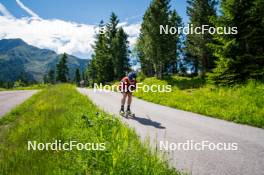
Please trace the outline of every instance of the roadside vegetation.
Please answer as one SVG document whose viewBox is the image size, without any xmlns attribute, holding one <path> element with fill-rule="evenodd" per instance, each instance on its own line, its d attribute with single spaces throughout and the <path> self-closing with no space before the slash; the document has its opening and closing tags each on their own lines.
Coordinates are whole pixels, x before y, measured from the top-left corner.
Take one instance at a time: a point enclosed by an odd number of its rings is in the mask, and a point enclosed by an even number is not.
<svg viewBox="0 0 264 175">
<path fill-rule="evenodd" d="M 161 92 L 144 92 L 140 90 L 134 93 L 135 96 L 142 99 L 159 104 L 175 108 L 193 112 L 238 123 L 246 124 L 262 128 L 264 128 L 264 84 L 259 82 L 253 81 L 248 81 L 248 83 L 243 85 L 238 85 L 231 87 L 219 87 L 212 85 L 205 84 L 205 81 L 197 77 L 195 78 L 189 78 L 179 77 L 175 76 L 175 77 L 166 78 L 163 80 L 159 80 L 155 78 L 147 78 L 141 81 L 145 84 L 150 85 L 164 85 L 168 84 L 172 85 L 172 92 L 167 93 Z"/>
<path fill-rule="evenodd" d="M 50 86 L 38 93 L 21 105 L 13 110 L 0 120 L 0 174 L 4 175 L 21 174 L 29 175 L 32 174 L 84 174 L 112 174 L 116 175 L 131 174 L 152 174 L 179 174 L 176 170 L 169 167 L 166 161 L 163 161 L 164 156 L 158 154 L 155 150 L 151 150 L 147 143 L 142 143 L 134 131 L 121 123 L 119 119 L 113 116 L 107 114 L 100 110 L 86 97 L 78 93 L 72 85 L 60 85 Z M 71 151 L 54 151 L 50 150 L 40 151 L 27 151 L 27 141 L 36 141 L 42 143 L 48 143 L 55 140 L 61 140 L 65 143 L 74 140 L 83 143 L 106 143 L 106 150 L 102 151 L 79 151 L 75 150 Z"/>
<path fill-rule="evenodd" d="M 11 88 L 0 88 L 0 91 L 4 91 L 19 90 L 34 90 L 43 89 L 51 85 L 48 84 L 40 83 L 39 84 L 25 85 L 26 86 L 22 85 L 18 85 Z"/>
</svg>

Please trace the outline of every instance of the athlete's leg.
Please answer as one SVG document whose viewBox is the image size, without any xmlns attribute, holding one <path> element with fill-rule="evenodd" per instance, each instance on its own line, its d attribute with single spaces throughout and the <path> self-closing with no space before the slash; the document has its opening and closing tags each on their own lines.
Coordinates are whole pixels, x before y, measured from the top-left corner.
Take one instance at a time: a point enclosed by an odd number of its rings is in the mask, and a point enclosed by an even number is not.
<svg viewBox="0 0 264 175">
<path fill-rule="evenodd" d="M 124 107 L 126 100 L 126 99 L 128 95 L 128 94 L 124 92 L 122 93 L 121 106 L 121 111 L 124 111 Z"/>
<path fill-rule="evenodd" d="M 127 111 L 130 111 L 130 106 L 132 102 L 132 93 L 130 92 L 126 95 L 128 96 L 127 105 Z"/>
</svg>

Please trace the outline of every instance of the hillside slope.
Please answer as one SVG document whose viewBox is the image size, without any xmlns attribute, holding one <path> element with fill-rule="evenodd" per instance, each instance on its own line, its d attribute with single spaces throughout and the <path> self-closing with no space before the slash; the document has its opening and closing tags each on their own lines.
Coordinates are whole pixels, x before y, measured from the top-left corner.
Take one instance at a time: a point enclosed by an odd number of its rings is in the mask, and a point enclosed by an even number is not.
<svg viewBox="0 0 264 175">
<path fill-rule="evenodd" d="M 57 63 L 61 57 L 61 55 L 59 55 L 55 52 L 47 49 L 42 49 L 29 45 L 20 39 L 4 39 L 0 41 L 0 82 L 12 82 L 22 77 L 29 81 L 35 81 L 39 82 L 43 80 L 44 75 L 51 69 L 55 69 Z M 88 60 L 78 58 L 74 56 L 68 55 L 68 63 L 70 75 L 71 80 L 74 76 L 75 68 L 80 68 L 83 72 L 88 62 Z"/>
</svg>

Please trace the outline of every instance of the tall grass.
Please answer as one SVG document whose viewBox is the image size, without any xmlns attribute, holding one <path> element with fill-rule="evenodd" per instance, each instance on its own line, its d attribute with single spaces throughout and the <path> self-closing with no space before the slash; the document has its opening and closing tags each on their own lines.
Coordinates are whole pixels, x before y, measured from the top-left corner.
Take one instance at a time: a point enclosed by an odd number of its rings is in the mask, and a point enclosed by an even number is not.
<svg viewBox="0 0 264 175">
<path fill-rule="evenodd" d="M 158 80 L 155 78 L 147 78 L 142 82 L 149 85 L 156 84 L 162 85 L 167 84 L 172 84 L 172 92 L 166 93 L 162 93 L 146 92 L 140 91 L 133 94 L 142 99 L 163 105 L 172 107 L 205 115 L 222 119 L 239 123 L 246 124 L 258 127 L 264 128 L 264 84 L 259 82 L 249 81 L 246 85 L 242 85 L 233 87 L 215 87 L 211 85 L 206 85 L 204 81 L 200 80 L 197 78 L 190 78 L 175 77 L 163 80 Z"/>
<path fill-rule="evenodd" d="M 167 162 L 163 161 L 161 157 L 155 151 L 150 149 L 147 144 L 142 144 L 135 132 L 120 122 L 117 118 L 107 114 L 100 110 L 86 97 L 80 94 L 70 85 L 55 85 L 47 88 L 35 95 L 25 103 L 13 110 L 0 121 L 0 175 L 6 175 L 19 174 L 23 175 L 62 174 L 76 175 L 83 174 L 96 174 L 123 175 L 130 174 L 134 175 L 171 174 L 178 174 L 178 172 L 168 166 Z M 73 140 L 84 143 L 90 142 L 95 143 L 102 142 L 106 143 L 106 151 L 89 151 L 85 150 L 81 151 L 76 150 L 70 151 L 27 151 L 27 141 L 35 141 L 44 143 L 59 140 L 66 142 Z"/>
</svg>

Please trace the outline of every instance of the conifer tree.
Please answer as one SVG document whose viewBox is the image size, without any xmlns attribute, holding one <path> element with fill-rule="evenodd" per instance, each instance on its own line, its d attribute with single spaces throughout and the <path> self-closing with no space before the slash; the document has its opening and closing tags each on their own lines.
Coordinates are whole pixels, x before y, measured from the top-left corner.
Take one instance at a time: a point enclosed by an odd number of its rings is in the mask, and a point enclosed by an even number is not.
<svg viewBox="0 0 264 175">
<path fill-rule="evenodd" d="M 107 39 L 105 35 L 106 34 L 99 33 L 96 38 L 96 41 L 94 46 L 93 46 L 95 54 L 94 55 L 93 60 L 94 58 L 94 63 L 96 75 L 95 81 L 98 83 L 104 83 L 109 82 L 113 80 L 113 66 L 111 58 L 109 55 L 109 51 L 107 43 Z M 100 26 L 100 27 L 104 26 L 103 21 L 101 21 Z"/>
<path fill-rule="evenodd" d="M 67 82 L 68 80 L 68 74 L 69 70 L 67 64 L 67 56 L 65 52 L 62 56 L 62 57 L 59 62 L 56 66 L 57 69 L 56 70 L 57 75 L 56 80 L 60 82 Z"/>
<path fill-rule="evenodd" d="M 111 63 L 111 70 L 109 70 L 109 75 L 110 73 L 113 81 L 116 77 L 117 73 L 115 67 L 116 67 L 118 58 L 117 57 L 117 50 L 118 48 L 114 46 L 114 40 L 118 31 L 118 30 L 117 26 L 119 22 L 118 18 L 116 14 L 112 12 L 110 16 L 110 20 L 109 21 L 106 25 L 106 42 L 108 50 L 107 49 L 107 54 Z"/>
<path fill-rule="evenodd" d="M 112 45 L 113 43 L 113 49 L 115 52 L 113 60 L 114 65 L 113 63 L 115 74 L 115 78 L 119 79 L 125 76 L 128 71 L 130 66 L 129 63 L 129 48 L 127 39 L 128 37 L 126 33 L 124 31 L 122 27 L 120 28 L 119 28 L 115 37 L 113 40 Z"/>
<path fill-rule="evenodd" d="M 170 11 L 169 0 L 153 0 L 149 7 L 144 15 L 143 20 L 141 27 L 139 39 L 137 44 L 138 56 L 140 60 L 142 70 L 145 75 L 150 76 L 154 75 L 158 78 L 162 78 L 168 72 L 171 65 L 176 65 L 177 53 L 177 49 L 179 38 L 177 35 L 165 34 L 160 34 L 160 26 L 166 27 L 167 25 L 170 27 L 179 27 L 180 23 L 180 18 L 175 11 Z"/>
<path fill-rule="evenodd" d="M 54 70 L 50 70 L 48 73 L 47 79 L 48 83 L 55 84 L 56 81 L 55 72 Z"/>
<path fill-rule="evenodd" d="M 97 70 L 95 57 L 96 56 L 92 55 L 92 58 L 89 64 L 88 65 L 86 72 L 87 77 L 87 81 L 88 81 L 90 86 L 91 86 L 98 81 L 96 80 L 97 76 Z"/>
<path fill-rule="evenodd" d="M 263 0 L 254 0 L 250 1 L 246 0 L 223 0 L 221 6 L 222 11 L 222 15 L 215 21 L 216 25 L 221 26 L 237 27 L 238 34 L 234 35 L 216 35 L 215 38 L 218 44 L 212 44 L 211 47 L 213 48 L 214 52 L 218 59 L 217 62 L 217 66 L 212 73 L 209 78 L 216 84 L 225 85 L 237 83 L 241 83 L 245 82 L 248 78 L 259 79 L 263 79 L 264 75 L 264 30 L 263 32 L 264 24 L 264 4 Z"/>
<path fill-rule="evenodd" d="M 75 71 L 75 79 L 74 77 L 76 84 L 79 84 L 81 80 L 80 70 L 77 68 Z"/>
<path fill-rule="evenodd" d="M 212 52 L 208 46 L 208 44 L 212 42 L 212 40 L 213 36 L 208 32 L 207 32 L 203 34 L 195 34 L 197 33 L 187 35 L 187 36 L 185 44 L 186 59 L 192 66 L 192 72 L 197 75 L 199 71 L 201 74 L 205 74 L 205 73 L 210 71 L 214 68 L 215 64 L 214 65 L 215 58 L 212 54 Z M 188 0 L 187 15 L 188 15 L 190 19 L 189 26 L 198 27 L 202 27 L 202 25 L 214 26 L 210 20 L 212 18 L 216 16 L 215 6 L 217 1 L 213 0 Z"/>
<path fill-rule="evenodd" d="M 103 83 L 110 82 L 118 78 L 119 79 L 124 76 L 129 69 L 129 54 L 128 37 L 122 27 L 117 27 L 119 21 L 114 13 L 112 13 L 110 18 L 110 22 L 106 24 L 106 29 L 105 33 L 100 33 L 97 35 L 95 45 L 93 46 L 94 50 L 94 54 L 90 63 L 87 71 L 88 77 L 90 82 Z M 104 27 L 105 25 L 101 22 L 99 27 Z"/>
<path fill-rule="evenodd" d="M 165 67 L 170 69 L 171 70 L 170 72 L 174 74 L 177 73 L 178 73 L 179 66 L 179 62 L 178 58 L 181 52 L 181 39 L 182 35 L 180 34 L 172 34 L 168 35 L 168 61 L 165 66 Z M 172 27 L 179 27 L 183 26 L 181 17 L 177 14 L 176 10 L 174 10 L 170 13 L 169 20 L 169 26 Z"/>
</svg>

